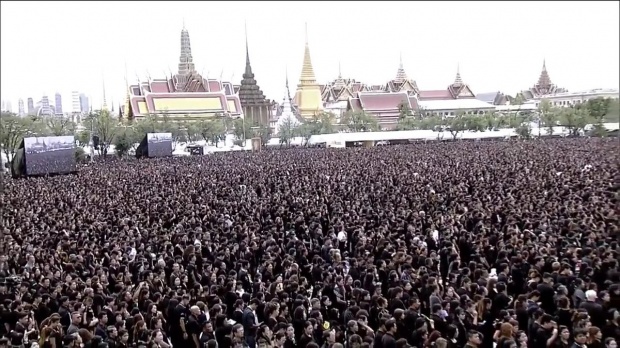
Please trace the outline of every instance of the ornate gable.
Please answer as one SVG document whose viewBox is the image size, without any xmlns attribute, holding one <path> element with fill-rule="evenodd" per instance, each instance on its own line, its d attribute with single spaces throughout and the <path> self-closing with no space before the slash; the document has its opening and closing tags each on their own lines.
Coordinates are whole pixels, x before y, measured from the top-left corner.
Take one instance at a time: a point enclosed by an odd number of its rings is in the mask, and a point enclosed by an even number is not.
<svg viewBox="0 0 620 348">
<path fill-rule="evenodd" d="M 455 81 L 448 87 L 448 91 L 449 91 L 453 99 L 468 98 L 475 98 L 475 95 L 467 84 L 464 83 L 460 74 L 460 68 L 461 67 L 457 66 L 457 72 L 455 77 Z"/>
</svg>

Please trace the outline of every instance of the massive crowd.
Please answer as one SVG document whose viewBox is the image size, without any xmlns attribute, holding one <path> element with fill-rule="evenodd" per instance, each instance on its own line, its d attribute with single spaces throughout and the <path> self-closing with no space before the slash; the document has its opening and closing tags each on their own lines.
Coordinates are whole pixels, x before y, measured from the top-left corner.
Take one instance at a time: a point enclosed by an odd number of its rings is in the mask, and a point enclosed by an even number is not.
<svg viewBox="0 0 620 348">
<path fill-rule="evenodd" d="M 0 347 L 79 347 L 340 348 L 345 347 L 490 348 L 597 347 L 616 348 L 620 333 L 620 278 L 618 270 L 618 142 L 595 139 L 551 139 L 534 141 L 434 142 L 363 149 L 292 149 L 229 153 L 195 157 L 113 161 L 87 164 L 76 175 L 8 180 L 0 197 L 0 229 L 5 250 L 0 260 Z"/>
</svg>

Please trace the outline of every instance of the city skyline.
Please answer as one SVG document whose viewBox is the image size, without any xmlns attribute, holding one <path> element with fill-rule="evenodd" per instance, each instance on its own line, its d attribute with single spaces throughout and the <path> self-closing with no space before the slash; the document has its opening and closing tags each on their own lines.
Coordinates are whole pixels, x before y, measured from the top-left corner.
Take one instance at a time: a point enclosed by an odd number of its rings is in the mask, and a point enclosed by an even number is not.
<svg viewBox="0 0 620 348">
<path fill-rule="evenodd" d="M 320 2 L 273 3 L 269 2 L 231 3 L 158 2 L 148 3 L 150 20 L 142 21 L 135 14 L 144 12 L 145 2 L 68 3 L 2 2 L 2 62 L 2 99 L 17 105 L 18 98 L 39 100 L 45 94 L 51 99 L 57 91 L 63 96 L 63 110 L 71 110 L 71 91 L 79 91 L 88 95 L 94 108 L 102 106 L 104 81 L 108 108 L 124 103 L 125 91 L 125 70 L 130 84 L 147 77 L 163 78 L 177 72 L 180 49 L 180 32 L 184 25 L 189 31 L 196 70 L 211 78 L 221 78 L 238 85 L 245 66 L 245 22 L 247 26 L 250 59 L 256 79 L 268 98 L 280 101 L 284 95 L 284 81 L 287 70 L 293 91 L 300 77 L 307 22 L 309 44 L 317 82 L 323 84 L 335 79 L 341 70 L 343 76 L 369 84 L 383 84 L 395 77 L 401 55 L 406 73 L 423 89 L 442 89 L 453 81 L 458 64 L 464 82 L 476 93 L 500 91 L 511 95 L 536 83 L 544 58 L 553 83 L 572 91 L 595 88 L 617 88 L 619 84 L 619 7 L 617 2 L 589 2 L 563 3 L 561 7 L 551 2 L 522 3 L 448 2 L 382 2 L 378 9 L 376 3 Z M 41 27 L 53 40 L 41 40 Z M 41 57 L 40 51 L 61 53 Z M 593 38 L 607 38 L 603 43 Z M 203 13 L 210 13 L 205 21 Z M 268 13 L 257 17 L 255 13 Z"/>
</svg>

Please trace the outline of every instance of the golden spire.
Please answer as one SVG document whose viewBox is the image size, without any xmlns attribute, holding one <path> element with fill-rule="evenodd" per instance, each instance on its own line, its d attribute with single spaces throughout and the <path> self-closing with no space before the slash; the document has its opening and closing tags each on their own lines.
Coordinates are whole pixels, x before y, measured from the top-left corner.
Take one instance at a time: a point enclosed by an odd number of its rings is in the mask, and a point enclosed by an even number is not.
<svg viewBox="0 0 620 348">
<path fill-rule="evenodd" d="M 308 40 L 307 24 L 306 22 L 305 37 L 306 35 L 305 43 L 305 47 L 304 56 L 301 75 L 300 78 L 300 85 L 306 85 L 315 84 L 316 80 L 312 65 L 309 47 Z"/>
</svg>

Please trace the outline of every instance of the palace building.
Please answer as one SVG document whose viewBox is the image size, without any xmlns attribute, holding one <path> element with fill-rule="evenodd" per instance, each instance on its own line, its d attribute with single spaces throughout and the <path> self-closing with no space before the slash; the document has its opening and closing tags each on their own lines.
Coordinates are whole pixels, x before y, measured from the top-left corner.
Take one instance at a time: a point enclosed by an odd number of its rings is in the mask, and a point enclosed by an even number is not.
<svg viewBox="0 0 620 348">
<path fill-rule="evenodd" d="M 129 120 L 150 115 L 165 114 L 177 120 L 197 120 L 222 116 L 235 117 L 243 117 L 243 111 L 239 97 L 235 92 L 232 83 L 205 78 L 196 71 L 192 55 L 189 33 L 184 26 L 181 32 L 181 47 L 177 74 L 159 79 L 150 79 L 127 86 L 128 91 L 125 106 L 122 113 L 122 117 Z"/>
</svg>

